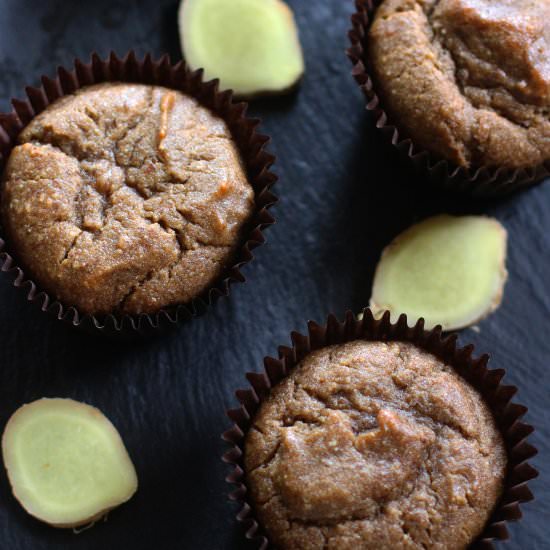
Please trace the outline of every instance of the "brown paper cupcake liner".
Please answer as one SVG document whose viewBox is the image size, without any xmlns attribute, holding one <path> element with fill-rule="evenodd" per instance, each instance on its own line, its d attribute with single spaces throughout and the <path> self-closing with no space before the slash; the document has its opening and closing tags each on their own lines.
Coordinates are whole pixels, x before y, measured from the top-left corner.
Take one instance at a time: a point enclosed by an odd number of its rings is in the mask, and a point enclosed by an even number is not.
<svg viewBox="0 0 550 550">
<path fill-rule="evenodd" d="M 121 58 L 112 52 L 104 61 L 95 52 L 88 63 L 76 60 L 72 69 L 59 68 L 54 79 L 43 75 L 41 87 L 26 87 L 26 99 L 12 99 L 13 112 L 0 115 L 0 171 L 1 173 L 20 132 L 32 118 L 62 96 L 70 94 L 82 87 L 108 81 L 134 82 L 168 87 L 188 93 L 227 122 L 246 167 L 249 180 L 255 191 L 255 210 L 243 232 L 244 236 L 233 264 L 213 287 L 189 303 L 165 308 L 154 314 L 124 315 L 113 314 L 98 316 L 80 314 L 77 307 L 61 303 L 37 284 L 17 262 L 17 250 L 11 250 L 8 243 L 0 237 L 0 270 L 10 276 L 14 286 L 24 291 L 28 301 L 37 303 L 42 310 L 76 327 L 116 336 L 142 335 L 152 333 L 198 316 L 206 311 L 219 297 L 228 295 L 232 283 L 246 281 L 239 268 L 253 259 L 252 250 L 265 242 L 263 230 L 275 222 L 268 210 L 278 199 L 269 190 L 278 178 L 269 170 L 276 158 L 264 150 L 270 139 L 256 131 L 260 120 L 246 118 L 247 104 L 232 102 L 232 91 L 218 92 L 218 80 L 204 82 L 202 70 L 191 72 L 182 61 L 172 66 L 167 55 L 155 60 L 150 54 L 139 60 L 133 50 Z"/>
<path fill-rule="evenodd" d="M 491 410 L 505 441 L 508 455 L 508 465 L 503 494 L 483 532 L 470 548 L 494 549 L 493 541 L 509 539 L 506 522 L 519 520 L 522 516 L 520 504 L 534 499 L 533 495 L 528 487 L 528 482 L 539 474 L 527 461 L 538 452 L 526 439 L 535 429 L 519 420 L 527 411 L 527 407 L 511 402 L 518 388 L 501 383 L 505 373 L 504 369 L 491 369 L 487 367 L 489 355 L 473 358 L 474 347 L 470 345 L 462 348 L 457 348 L 457 334 L 442 336 L 441 326 L 429 331 L 424 330 L 424 322 L 422 318 L 412 327 L 408 327 L 406 315 L 401 315 L 396 323 L 391 323 L 389 311 L 376 320 L 369 309 L 365 309 L 363 319 L 359 320 L 352 312 L 347 312 L 344 321 L 340 322 L 333 314 L 329 315 L 325 325 L 308 322 L 308 335 L 303 335 L 295 332 L 291 333 L 292 347 L 279 347 L 279 359 L 268 357 L 264 360 L 265 368 L 263 373 L 248 372 L 246 376 L 251 387 L 235 392 L 241 408 L 229 410 L 227 414 L 235 425 L 221 436 L 232 447 L 223 455 L 223 461 L 234 468 L 225 480 L 234 487 L 229 498 L 242 505 L 236 519 L 245 526 L 247 538 L 255 541 L 262 550 L 272 546 L 255 516 L 253 506 L 249 500 L 243 462 L 244 446 L 246 434 L 262 401 L 268 397 L 271 388 L 283 379 L 310 352 L 326 346 L 362 339 L 378 341 L 405 341 L 410 342 L 442 359 L 479 391 Z"/>
<path fill-rule="evenodd" d="M 462 192 L 481 198 L 504 196 L 533 185 L 550 176 L 550 160 L 538 166 L 521 169 L 512 169 L 501 167 L 479 167 L 467 169 L 444 159 L 431 152 L 417 146 L 411 139 L 401 136 L 399 131 L 383 108 L 383 102 L 377 94 L 373 79 L 369 73 L 367 51 L 367 41 L 368 31 L 376 9 L 383 0 L 355 0 L 356 12 L 351 16 L 352 29 L 347 33 L 351 44 L 346 53 L 353 65 L 352 74 L 367 99 L 366 110 L 373 114 L 376 126 L 385 139 L 395 147 L 401 157 L 411 164 L 419 174 L 426 175 L 432 186 L 452 192 Z"/>
</svg>

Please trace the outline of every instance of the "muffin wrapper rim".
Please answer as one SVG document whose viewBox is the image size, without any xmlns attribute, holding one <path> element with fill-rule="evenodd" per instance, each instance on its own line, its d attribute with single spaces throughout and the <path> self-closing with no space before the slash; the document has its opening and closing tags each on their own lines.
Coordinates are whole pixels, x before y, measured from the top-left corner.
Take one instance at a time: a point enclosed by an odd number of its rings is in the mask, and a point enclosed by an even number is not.
<svg viewBox="0 0 550 550">
<path fill-rule="evenodd" d="M 167 54 L 155 60 L 150 53 L 140 60 L 132 49 L 123 57 L 119 57 L 113 52 L 104 60 L 95 52 L 88 63 L 76 59 L 72 69 L 58 68 L 56 77 L 41 76 L 41 87 L 26 87 L 26 100 L 12 99 L 13 112 L 0 114 L 0 172 L 2 172 L 20 131 L 38 114 L 56 100 L 85 86 L 103 82 L 129 82 L 163 86 L 181 91 L 195 98 L 227 123 L 244 161 L 249 180 L 255 191 L 255 210 L 247 224 L 233 263 L 217 283 L 190 303 L 163 308 L 156 313 L 135 315 L 125 314 L 91 315 L 79 313 L 78 308 L 62 304 L 26 275 L 23 269 L 9 250 L 9 244 L 0 236 L 0 270 L 11 278 L 14 286 L 24 291 L 28 301 L 37 303 L 43 311 L 52 314 L 58 319 L 85 330 L 119 336 L 130 336 L 154 332 L 201 315 L 220 297 L 229 295 L 230 284 L 246 281 L 239 268 L 253 259 L 252 250 L 266 242 L 262 231 L 275 222 L 268 209 L 278 201 L 270 189 L 278 178 L 269 170 L 276 158 L 264 150 L 270 138 L 257 132 L 260 120 L 246 118 L 247 103 L 233 103 L 231 91 L 219 92 L 217 80 L 204 82 L 202 70 L 190 71 L 182 60 L 173 66 Z"/>
<path fill-rule="evenodd" d="M 352 75 L 364 94 L 367 102 L 366 110 L 374 115 L 376 126 L 386 141 L 395 147 L 401 157 L 411 162 L 418 174 L 427 174 L 431 184 L 452 192 L 463 192 L 479 198 L 487 198 L 508 195 L 518 190 L 527 188 L 550 176 L 550 161 L 529 168 L 513 169 L 502 167 L 479 167 L 468 169 L 456 165 L 416 145 L 411 139 L 400 136 L 398 128 L 393 124 L 385 111 L 376 92 L 374 83 L 367 66 L 367 34 L 376 9 L 383 0 L 355 0 L 356 10 L 351 19 L 352 29 L 347 33 L 351 45 L 346 51 L 348 57 L 353 64 Z"/>
<path fill-rule="evenodd" d="M 506 522 L 518 520 L 522 517 L 520 503 L 531 501 L 534 497 L 528 486 L 528 482 L 539 474 L 527 461 L 538 453 L 526 439 L 534 431 L 533 427 L 520 421 L 528 408 L 511 401 L 518 388 L 500 383 L 506 372 L 502 369 L 488 369 L 488 354 L 473 358 L 474 345 L 457 348 L 457 334 L 443 336 L 439 326 L 430 331 L 424 330 L 424 320 L 420 319 L 413 327 L 408 327 L 406 315 L 401 315 L 396 323 L 390 323 L 390 312 L 385 312 L 382 318 L 375 319 L 368 307 L 361 321 L 351 312 L 347 312 L 344 321 L 340 322 L 335 315 L 330 314 L 323 326 L 311 321 L 308 324 L 308 334 L 291 333 L 292 347 L 278 347 L 279 358 L 265 357 L 263 373 L 250 372 L 246 374 L 250 387 L 238 390 L 236 396 L 240 404 L 240 408 L 228 410 L 227 415 L 235 424 L 221 436 L 231 447 L 223 456 L 223 461 L 233 467 L 226 480 L 233 488 L 228 498 L 242 505 L 236 517 L 246 530 L 246 538 L 253 540 L 263 550 L 272 546 L 255 515 L 252 504 L 249 500 L 243 463 L 245 439 L 254 417 L 263 400 L 267 398 L 271 389 L 287 375 L 310 352 L 326 346 L 362 339 L 377 341 L 404 341 L 409 342 L 437 356 L 450 365 L 480 393 L 492 412 L 505 442 L 508 456 L 508 465 L 503 494 L 484 530 L 471 547 L 487 550 L 494 548 L 493 540 L 505 540 L 509 538 Z"/>
</svg>

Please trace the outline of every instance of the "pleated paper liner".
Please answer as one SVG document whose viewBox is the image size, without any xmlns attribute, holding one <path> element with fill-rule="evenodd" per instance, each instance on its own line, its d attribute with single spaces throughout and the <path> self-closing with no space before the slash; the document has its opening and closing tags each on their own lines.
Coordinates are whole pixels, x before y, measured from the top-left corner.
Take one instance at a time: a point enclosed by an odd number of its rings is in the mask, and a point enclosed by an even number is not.
<svg viewBox="0 0 550 550">
<path fill-rule="evenodd" d="M 522 517 L 520 503 L 533 500 L 533 495 L 528 487 L 528 482 L 539 474 L 527 461 L 538 452 L 527 440 L 534 428 L 520 421 L 528 407 L 511 402 L 518 388 L 501 383 L 505 373 L 504 369 L 491 369 L 487 367 L 489 356 L 474 357 L 472 344 L 462 348 L 457 347 L 457 335 L 442 336 L 441 326 L 429 331 L 424 330 L 424 320 L 419 320 L 414 327 L 408 327 L 406 315 L 401 315 L 396 323 L 391 323 L 389 311 L 377 320 L 369 309 L 365 309 L 363 319 L 359 319 L 349 311 L 342 322 L 330 314 L 325 325 L 309 322 L 307 336 L 295 332 L 291 333 L 292 347 L 279 347 L 279 359 L 268 357 L 264 360 L 265 370 L 261 373 L 247 372 L 249 387 L 235 392 L 241 408 L 227 411 L 228 416 L 234 423 L 233 427 L 223 434 L 223 439 L 232 447 L 223 455 L 223 460 L 234 468 L 225 480 L 234 487 L 229 497 L 241 505 L 237 518 L 245 527 L 247 538 L 257 542 L 258 548 L 265 549 L 272 546 L 257 519 L 248 496 L 243 461 L 245 438 L 262 401 L 268 397 L 271 389 L 287 375 L 310 352 L 331 345 L 362 339 L 374 341 L 402 341 L 409 342 L 433 354 L 452 367 L 480 393 L 491 410 L 505 441 L 508 457 L 508 465 L 503 494 L 483 532 L 470 548 L 494 549 L 493 541 L 509 538 L 506 522 L 518 520 Z"/>
<path fill-rule="evenodd" d="M 398 128 L 384 110 L 383 101 L 377 94 L 373 80 L 369 72 L 367 36 L 377 7 L 383 0 L 355 0 L 356 10 L 351 19 L 352 27 L 348 34 L 351 45 L 347 54 L 353 65 L 352 74 L 367 99 L 366 109 L 373 115 L 377 127 L 385 139 L 398 150 L 400 157 L 413 166 L 417 173 L 426 177 L 431 186 L 451 192 L 465 193 L 480 198 L 487 198 L 508 195 L 519 190 L 527 188 L 550 176 L 550 160 L 536 167 L 521 169 L 512 169 L 501 167 L 479 167 L 467 169 L 456 165 L 416 145 L 412 140 L 401 135 Z"/>
<path fill-rule="evenodd" d="M 0 238 L 0 270 L 12 279 L 14 286 L 24 291 L 28 301 L 37 303 L 42 310 L 76 327 L 115 336 L 132 337 L 156 332 L 200 315 L 220 297 L 228 295 L 232 283 L 246 281 L 239 268 L 253 259 L 252 250 L 265 242 L 262 230 L 275 222 L 268 210 L 278 199 L 269 190 L 278 178 L 269 170 L 276 158 L 264 150 L 269 138 L 257 132 L 259 120 L 246 118 L 247 104 L 232 102 L 232 91 L 218 92 L 218 80 L 204 82 L 202 70 L 191 72 L 182 61 L 172 66 L 167 55 L 155 60 L 150 54 L 139 60 L 132 50 L 123 59 L 113 53 L 103 61 L 95 52 L 88 63 L 76 60 L 72 69 L 59 68 L 54 79 L 43 75 L 41 87 L 26 87 L 26 100 L 12 99 L 13 111 L 8 114 L 0 114 L 0 171 L 2 171 L 20 132 L 32 118 L 62 96 L 70 94 L 82 87 L 106 81 L 139 83 L 162 86 L 179 90 L 191 96 L 227 122 L 246 167 L 248 178 L 255 191 L 255 210 L 243 232 L 243 238 L 233 264 L 213 287 L 189 303 L 165 308 L 154 314 L 124 315 L 113 314 L 98 316 L 80 314 L 77 307 L 61 303 L 39 286 L 17 261 L 17 250 L 10 250 L 9 243 Z"/>
</svg>

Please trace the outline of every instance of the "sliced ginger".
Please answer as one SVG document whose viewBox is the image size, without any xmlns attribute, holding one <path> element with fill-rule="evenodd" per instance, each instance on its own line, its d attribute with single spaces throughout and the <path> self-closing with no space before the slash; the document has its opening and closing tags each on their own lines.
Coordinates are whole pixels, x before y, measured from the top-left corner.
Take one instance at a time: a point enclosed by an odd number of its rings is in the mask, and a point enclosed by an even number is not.
<svg viewBox="0 0 550 550">
<path fill-rule="evenodd" d="M 376 316 L 389 309 L 394 322 L 401 313 L 406 313 L 411 322 L 423 316 L 427 329 L 440 324 L 444 330 L 452 330 L 472 325 L 496 309 L 500 304 L 507 273 L 505 266 L 507 233 L 499 222 L 490 218 L 478 216 L 453 217 L 448 215 L 440 215 L 426 220 L 410 228 L 398 236 L 384 251 L 376 270 L 370 306 Z"/>
<path fill-rule="evenodd" d="M 249 97 L 264 94 L 284 93 L 292 88 L 300 79 L 304 71 L 304 61 L 294 17 L 289 7 L 281 0 L 183 0 L 179 12 L 180 37 L 184 56 L 191 69 L 203 68 L 207 79 L 220 78 L 220 89 L 232 89 L 238 97 Z"/>
<path fill-rule="evenodd" d="M 21 407 L 11 417 L 4 431 L 2 442 L 3 459 L 14 495 L 26 511 L 38 519 L 56 527 L 75 527 L 93 522 L 114 508 L 130 499 L 137 489 L 137 476 L 133 465 L 117 430 L 99 410 L 91 406 L 68 399 L 42 399 Z"/>
</svg>

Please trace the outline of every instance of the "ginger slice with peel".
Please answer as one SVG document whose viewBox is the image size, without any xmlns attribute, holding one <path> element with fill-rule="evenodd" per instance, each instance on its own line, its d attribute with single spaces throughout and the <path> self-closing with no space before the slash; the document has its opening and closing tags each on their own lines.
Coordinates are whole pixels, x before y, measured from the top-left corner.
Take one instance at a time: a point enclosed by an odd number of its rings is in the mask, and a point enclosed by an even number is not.
<svg viewBox="0 0 550 550">
<path fill-rule="evenodd" d="M 55 527 L 71 528 L 91 523 L 104 516 L 107 512 L 130 499 L 137 489 L 137 477 L 134 467 L 118 432 L 109 420 L 96 408 L 73 400 L 55 398 L 35 401 L 18 409 L 7 423 L 2 440 L 3 459 L 14 496 L 29 514 Z"/>
<path fill-rule="evenodd" d="M 281 0 L 183 0 L 178 13 L 180 36 L 184 58 L 191 69 L 204 68 L 206 79 L 220 78 L 220 89 L 232 89 L 237 96 L 247 98 L 259 95 L 283 93 L 292 89 L 299 81 L 304 71 L 304 59 L 293 14 L 288 6 Z"/>
<path fill-rule="evenodd" d="M 423 316 L 427 329 L 441 324 L 444 330 L 453 330 L 472 325 L 496 309 L 500 304 L 507 275 L 505 264 L 507 243 L 507 232 L 497 220 L 480 216 L 469 216 L 455 217 L 447 215 L 439 215 L 416 224 L 398 236 L 383 252 L 375 274 L 370 306 L 376 316 L 389 309 L 394 322 L 401 313 L 406 313 L 410 323 Z"/>
</svg>

